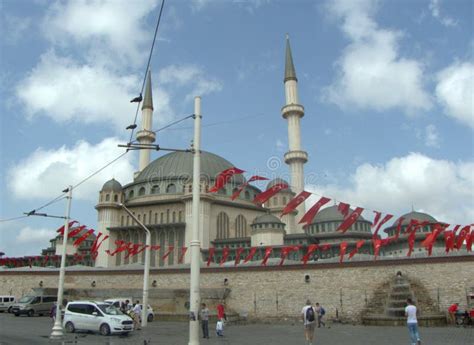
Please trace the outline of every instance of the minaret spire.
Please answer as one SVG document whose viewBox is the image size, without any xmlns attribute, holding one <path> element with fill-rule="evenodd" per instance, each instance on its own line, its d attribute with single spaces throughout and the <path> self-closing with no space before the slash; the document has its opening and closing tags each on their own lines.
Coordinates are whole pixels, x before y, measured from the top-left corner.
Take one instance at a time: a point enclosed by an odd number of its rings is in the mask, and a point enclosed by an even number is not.
<svg viewBox="0 0 474 345">
<path fill-rule="evenodd" d="M 154 132 L 152 132 L 153 114 L 153 106 L 151 76 L 151 71 L 149 70 L 147 74 L 146 86 L 145 90 L 145 94 L 142 107 L 142 115 L 141 130 L 137 132 L 137 141 L 141 144 L 145 145 L 153 143 L 155 140 L 156 136 Z M 139 169 L 135 176 L 137 176 L 150 162 L 150 149 L 141 149 L 139 159 Z"/>
<path fill-rule="evenodd" d="M 285 163 L 289 165 L 291 176 L 291 187 L 292 191 L 298 194 L 304 190 L 304 164 L 308 161 L 308 156 L 306 152 L 301 149 L 300 119 L 304 116 L 304 107 L 299 104 L 297 79 L 290 46 L 289 37 L 287 33 L 286 39 L 285 75 L 284 78 L 286 104 L 281 110 L 283 118 L 287 119 L 288 127 L 289 151 L 284 155 Z M 305 213 L 305 206 L 303 202 L 297 209 L 299 218 Z M 288 233 L 293 233 L 304 232 L 300 225 L 298 228 L 288 229 Z"/>
</svg>

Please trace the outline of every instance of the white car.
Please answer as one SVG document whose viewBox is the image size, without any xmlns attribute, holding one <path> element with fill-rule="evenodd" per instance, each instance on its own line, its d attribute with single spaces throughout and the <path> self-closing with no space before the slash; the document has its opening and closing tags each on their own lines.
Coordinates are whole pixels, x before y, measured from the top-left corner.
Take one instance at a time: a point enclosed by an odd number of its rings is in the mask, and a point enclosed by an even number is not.
<svg viewBox="0 0 474 345">
<path fill-rule="evenodd" d="M 128 299 L 129 303 L 133 300 L 130 298 L 114 298 L 112 299 L 108 299 L 103 302 L 108 303 L 114 305 L 115 307 L 120 309 L 121 304 L 126 302 Z M 147 320 L 148 322 L 152 322 L 154 319 L 154 312 L 153 308 L 149 305 L 148 304 L 147 315 Z M 139 305 L 143 308 L 142 304 Z M 131 309 L 131 304 L 130 307 Z"/>
<path fill-rule="evenodd" d="M 104 335 L 114 334 L 116 333 L 127 334 L 133 330 L 133 321 L 129 316 L 124 314 L 114 306 L 104 302 L 86 301 L 75 301 L 73 302 L 69 302 L 66 307 L 63 322 L 63 326 L 67 332 L 71 333 L 77 330 L 92 331 L 97 331 Z"/>
</svg>

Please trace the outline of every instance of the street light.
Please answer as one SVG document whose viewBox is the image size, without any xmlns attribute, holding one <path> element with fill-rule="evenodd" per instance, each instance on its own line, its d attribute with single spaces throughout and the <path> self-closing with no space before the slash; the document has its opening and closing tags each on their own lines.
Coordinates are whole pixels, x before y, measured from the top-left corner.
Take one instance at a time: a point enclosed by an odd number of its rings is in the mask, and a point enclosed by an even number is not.
<svg viewBox="0 0 474 345">
<path fill-rule="evenodd" d="M 72 191 L 73 187 L 69 186 L 67 190 L 66 190 L 68 194 L 66 198 L 68 199 L 66 210 L 65 223 L 63 237 L 63 246 L 61 252 L 61 260 L 60 273 L 59 277 L 57 299 L 56 316 L 55 321 L 50 338 L 55 340 L 59 339 L 63 339 L 64 335 L 62 325 L 62 319 L 61 308 L 63 299 L 64 281 L 65 272 L 66 256 L 67 238 L 68 240 L 69 226 L 70 215 L 72 196 Z"/>
<path fill-rule="evenodd" d="M 142 305 L 141 326 L 146 328 L 147 324 L 148 298 L 149 282 L 150 260 L 151 235 L 151 232 L 125 205 L 120 203 L 121 204 L 117 204 L 129 214 L 131 218 L 137 222 L 137 224 L 145 230 L 146 234 L 145 260 L 144 269 L 143 294 Z"/>
</svg>

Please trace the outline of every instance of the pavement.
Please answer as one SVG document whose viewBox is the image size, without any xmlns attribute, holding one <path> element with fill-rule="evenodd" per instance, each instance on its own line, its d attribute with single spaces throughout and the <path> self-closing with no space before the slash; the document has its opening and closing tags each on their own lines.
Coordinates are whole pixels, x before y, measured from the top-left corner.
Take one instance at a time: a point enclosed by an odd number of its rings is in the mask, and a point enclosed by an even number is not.
<svg viewBox="0 0 474 345">
<path fill-rule="evenodd" d="M 39 344 L 102 344 L 113 345 L 117 344 L 150 345 L 188 345 L 188 323 L 182 322 L 176 322 L 154 321 L 145 329 L 133 332 L 127 336 L 116 335 L 108 336 L 84 332 L 68 334 L 63 342 L 54 342 L 49 340 L 52 324 L 50 317 L 16 317 L 11 314 L 3 313 L 0 317 L 0 345 Z M 227 325 L 225 329 L 224 337 L 218 338 L 210 325 L 211 339 L 200 339 L 200 345 L 230 344 L 234 345 L 305 345 L 302 323 L 263 324 Z M 386 327 L 334 324 L 327 328 L 316 328 L 314 345 L 409 345 L 409 337 L 406 327 Z M 423 345 L 474 345 L 474 328 L 444 327 L 419 328 Z"/>
</svg>

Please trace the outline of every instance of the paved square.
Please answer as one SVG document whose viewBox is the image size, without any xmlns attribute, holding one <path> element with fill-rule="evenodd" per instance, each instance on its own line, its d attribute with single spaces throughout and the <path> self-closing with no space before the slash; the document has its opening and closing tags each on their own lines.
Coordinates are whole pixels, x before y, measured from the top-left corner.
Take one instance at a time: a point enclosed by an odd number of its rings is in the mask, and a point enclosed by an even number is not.
<svg viewBox="0 0 474 345">
<path fill-rule="evenodd" d="M 200 339 L 202 344 L 269 345 L 282 345 L 305 344 L 302 325 L 300 323 L 290 324 L 264 324 L 230 325 L 225 328 L 225 337 L 217 338 L 211 326 L 211 339 Z M 127 336 L 112 336 L 104 337 L 97 334 L 85 333 L 68 334 L 63 344 L 135 344 L 144 344 L 147 340 L 149 345 L 188 345 L 188 324 L 183 322 L 166 322 L 156 321 L 151 323 L 146 330 L 137 331 Z M 406 327 L 373 327 L 345 325 L 333 325 L 329 328 L 316 329 L 316 338 L 315 345 L 380 345 L 409 345 L 408 333 Z M 0 314 L 0 345 L 32 344 L 55 344 L 48 339 L 51 332 L 52 323 L 48 317 L 14 317 L 12 314 Z M 438 327 L 440 328 L 420 328 L 422 344 L 431 345 L 474 345 L 474 328 Z"/>
</svg>

